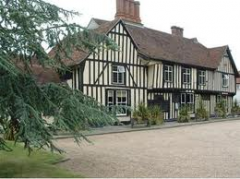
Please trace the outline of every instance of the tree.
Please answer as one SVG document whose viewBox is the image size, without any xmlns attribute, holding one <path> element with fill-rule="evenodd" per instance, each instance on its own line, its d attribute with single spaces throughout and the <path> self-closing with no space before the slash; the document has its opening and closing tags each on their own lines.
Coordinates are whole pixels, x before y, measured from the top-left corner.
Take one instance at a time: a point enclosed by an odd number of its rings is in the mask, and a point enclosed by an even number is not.
<svg viewBox="0 0 240 179">
<path fill-rule="evenodd" d="M 67 85 L 51 83 L 45 84 L 39 84 L 33 74 L 32 65 L 37 65 L 43 68 L 49 68 L 59 72 L 64 72 L 69 69 L 63 64 L 63 59 L 71 59 L 72 50 L 79 50 L 86 49 L 93 51 L 97 48 L 107 48 L 116 49 L 115 43 L 105 36 L 98 35 L 88 31 L 79 25 L 68 23 L 68 19 L 78 15 L 78 12 L 68 11 L 60 8 L 54 5 L 47 3 L 42 0 L 1 0 L 0 3 L 0 149 L 6 149 L 5 142 L 1 134 L 10 139 L 23 142 L 30 152 L 33 146 L 40 148 L 44 146 L 48 146 L 53 150 L 60 150 L 55 147 L 52 141 L 53 137 L 53 132 L 60 129 L 75 134 L 77 142 L 84 137 L 80 131 L 92 125 L 98 125 L 98 123 L 108 124 L 114 121 L 113 117 L 107 114 L 105 108 L 92 99 L 75 90 L 71 90 Z M 55 55 L 50 57 L 46 51 L 54 47 Z M 55 119 L 53 123 L 48 123 L 44 116 L 51 116 Z M 104 43 L 104 47 L 100 45 Z"/>
</svg>

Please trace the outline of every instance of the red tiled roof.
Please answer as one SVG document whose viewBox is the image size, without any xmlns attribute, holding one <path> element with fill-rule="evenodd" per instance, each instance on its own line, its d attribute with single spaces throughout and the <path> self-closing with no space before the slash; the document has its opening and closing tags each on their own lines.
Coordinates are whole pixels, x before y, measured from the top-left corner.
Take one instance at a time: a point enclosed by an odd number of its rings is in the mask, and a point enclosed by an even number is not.
<svg viewBox="0 0 240 179">
<path fill-rule="evenodd" d="M 236 84 L 240 84 L 240 78 L 239 76 L 237 79 L 236 77 Z M 240 71 L 239 72 L 238 71 L 239 75 L 240 76 Z"/>
<path fill-rule="evenodd" d="M 228 48 L 228 46 L 226 46 L 209 49 L 195 40 L 176 36 L 163 32 L 155 30 L 141 26 L 137 26 L 126 24 L 125 25 L 126 28 L 133 40 L 136 46 L 139 53 L 148 59 L 152 59 L 165 61 L 195 66 L 208 68 L 213 69 L 217 68 L 224 54 Z M 93 19 L 99 26 L 97 29 L 93 30 L 96 33 L 106 35 L 120 20 L 108 21 L 97 19 Z M 63 60 L 64 63 L 69 66 L 73 66 L 78 64 L 85 59 L 89 55 L 89 51 L 79 51 L 75 50 L 72 56 L 72 60 L 68 59 Z M 53 50 L 50 54 L 55 52 Z"/>
<path fill-rule="evenodd" d="M 38 65 L 34 65 L 30 68 L 32 68 L 33 73 L 36 78 L 36 79 L 39 84 L 54 83 L 60 83 L 61 81 L 58 74 L 55 70 L 48 68 L 43 68 L 42 66 Z"/>
<path fill-rule="evenodd" d="M 92 18 L 92 20 L 93 20 L 99 25 L 101 25 L 105 23 L 108 23 L 109 21 L 104 20 L 96 18 Z"/>
<path fill-rule="evenodd" d="M 52 68 L 45 68 L 38 64 L 35 63 L 30 65 L 30 69 L 37 82 L 40 84 L 53 83 L 60 83 L 61 81 L 58 73 Z M 24 71 L 24 68 L 22 63 L 21 62 L 17 62 L 16 65 L 18 68 Z"/>
<path fill-rule="evenodd" d="M 221 47 L 211 50 L 208 49 L 200 43 L 196 43 L 194 40 L 176 36 L 162 32 L 147 28 L 134 26 L 130 25 L 126 25 L 126 27 L 133 39 L 138 48 L 139 53 L 149 58 L 177 63 L 203 67 L 210 68 L 214 69 L 218 67 L 219 61 L 224 54 L 228 46 Z"/>
<path fill-rule="evenodd" d="M 90 53 L 88 50 L 78 49 L 79 50 L 74 50 L 71 56 L 71 59 L 68 58 L 62 59 L 62 62 L 67 66 L 72 66 L 80 64 L 85 58 L 87 58 Z M 93 30 L 93 34 L 94 33 L 101 35 L 106 35 L 116 24 L 119 20 L 110 21 L 103 21 L 98 20 L 100 21 L 98 22 L 102 24 L 99 27 L 99 28 Z M 49 53 L 50 56 L 53 57 L 54 57 L 55 52 L 55 48 L 53 48 Z"/>
</svg>

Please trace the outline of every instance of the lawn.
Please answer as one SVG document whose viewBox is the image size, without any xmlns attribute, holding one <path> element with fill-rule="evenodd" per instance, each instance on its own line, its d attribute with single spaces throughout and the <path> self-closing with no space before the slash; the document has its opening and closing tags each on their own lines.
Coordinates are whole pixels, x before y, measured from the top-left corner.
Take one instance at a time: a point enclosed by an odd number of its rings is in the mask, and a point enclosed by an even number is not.
<svg viewBox="0 0 240 179">
<path fill-rule="evenodd" d="M 13 152 L 0 151 L 0 178 L 55 178 L 67 178 L 65 177 L 71 178 L 82 177 L 79 175 L 77 175 L 70 172 L 55 165 L 53 164 L 63 159 L 63 156 L 45 151 L 41 150 L 35 151 L 32 152 L 30 156 L 28 156 L 28 151 L 23 149 L 22 145 L 18 144 L 15 147 L 12 142 L 8 144 L 13 148 Z"/>
</svg>

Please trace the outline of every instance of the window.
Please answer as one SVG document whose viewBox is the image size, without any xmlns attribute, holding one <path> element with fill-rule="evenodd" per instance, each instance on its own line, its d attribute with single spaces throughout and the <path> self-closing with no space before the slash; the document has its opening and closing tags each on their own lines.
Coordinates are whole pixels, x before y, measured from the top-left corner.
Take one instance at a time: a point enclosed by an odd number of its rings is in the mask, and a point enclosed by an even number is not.
<svg viewBox="0 0 240 179">
<path fill-rule="evenodd" d="M 127 111 L 126 107 L 128 106 L 128 91 L 124 90 L 108 90 L 107 97 L 108 101 L 107 102 L 107 106 L 108 106 L 110 111 L 114 110 L 113 109 L 113 106 L 119 106 L 119 109 L 117 109 L 117 115 L 119 116 L 123 116 L 127 115 Z"/>
<path fill-rule="evenodd" d="M 226 88 L 229 86 L 229 75 L 227 74 L 222 74 L 222 85 L 225 89 Z"/>
<path fill-rule="evenodd" d="M 182 93 L 181 96 L 181 106 L 183 106 L 187 105 L 189 108 L 189 110 L 193 112 L 194 110 L 194 94 L 190 93 Z"/>
<path fill-rule="evenodd" d="M 124 66 L 120 66 L 114 65 L 112 67 L 112 83 L 115 84 L 124 85 L 125 83 L 125 73 L 126 71 Z"/>
<path fill-rule="evenodd" d="M 183 83 L 186 84 L 191 84 L 191 69 L 189 68 L 182 68 L 182 75 Z"/>
<path fill-rule="evenodd" d="M 206 71 L 200 70 L 198 72 L 198 84 L 201 85 L 205 85 L 206 83 Z"/>
<path fill-rule="evenodd" d="M 173 66 L 167 65 L 165 65 L 164 68 L 164 80 L 165 82 L 169 82 L 172 83 L 173 81 Z"/>
<path fill-rule="evenodd" d="M 111 111 L 113 106 L 114 106 L 114 91 L 113 90 L 109 90 L 108 92 L 108 96 L 107 100 L 108 98 L 107 105 L 108 106 L 110 111 Z"/>
</svg>

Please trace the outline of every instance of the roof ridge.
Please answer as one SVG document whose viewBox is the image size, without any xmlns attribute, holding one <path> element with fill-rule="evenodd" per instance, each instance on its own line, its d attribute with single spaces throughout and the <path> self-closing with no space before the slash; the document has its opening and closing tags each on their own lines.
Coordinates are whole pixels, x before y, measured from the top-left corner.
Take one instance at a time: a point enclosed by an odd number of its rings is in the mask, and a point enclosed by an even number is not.
<svg viewBox="0 0 240 179">
<path fill-rule="evenodd" d="M 170 36 L 172 38 L 176 38 L 189 41 L 191 42 L 195 42 L 193 40 L 196 38 L 179 37 L 175 36 L 170 33 L 169 33 L 159 30 L 147 27 L 146 28 L 145 26 L 141 28 L 143 29 L 150 30 L 155 32 L 164 34 Z M 199 42 L 194 44 L 201 46 L 206 49 L 208 49 L 206 46 Z M 135 26 L 132 27 L 136 27 L 140 28 L 142 27 Z M 130 26 L 132 25 L 126 24 Z"/>
<path fill-rule="evenodd" d="M 212 50 L 222 48 L 228 48 L 228 45 L 224 45 L 222 46 L 209 48 L 207 49 Z"/>
</svg>

